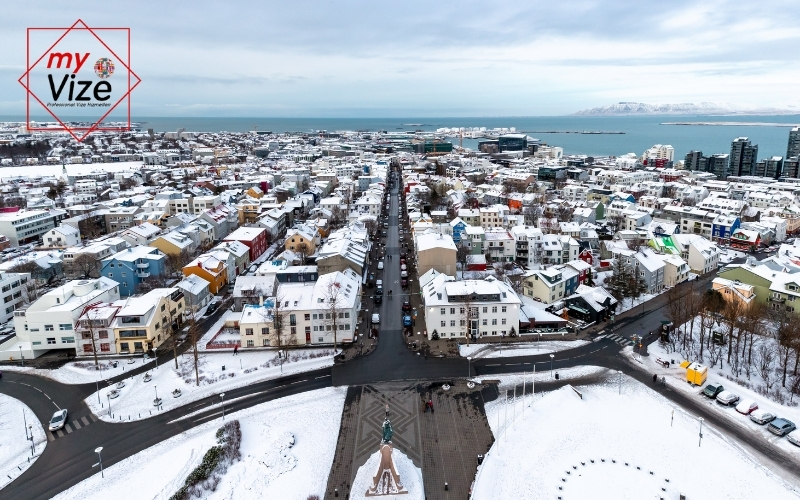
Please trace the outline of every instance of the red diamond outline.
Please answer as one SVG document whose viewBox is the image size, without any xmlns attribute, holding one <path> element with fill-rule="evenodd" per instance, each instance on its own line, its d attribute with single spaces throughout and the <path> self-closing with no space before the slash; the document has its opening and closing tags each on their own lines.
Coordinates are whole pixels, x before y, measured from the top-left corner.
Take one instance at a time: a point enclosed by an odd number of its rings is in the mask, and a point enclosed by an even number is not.
<svg viewBox="0 0 800 500">
<path fill-rule="evenodd" d="M 26 89 L 26 126 L 30 124 L 30 96 L 33 96 L 46 111 L 61 124 L 62 128 L 28 128 L 33 131 L 66 131 L 80 143 L 93 131 L 119 131 L 120 128 L 99 127 L 99 124 L 126 98 L 128 102 L 128 126 L 122 130 L 131 130 L 130 107 L 130 94 L 142 81 L 129 65 L 130 59 L 130 28 L 90 28 L 79 18 L 70 28 L 27 28 L 26 45 L 27 70 L 17 81 Z M 30 90 L 29 80 L 30 72 L 68 33 L 74 30 L 85 30 L 90 32 L 128 71 L 128 90 L 113 106 L 90 127 L 69 127 L 38 98 L 35 93 Z M 31 66 L 30 61 L 30 34 L 32 30 L 66 30 Z M 95 30 L 122 30 L 127 32 L 128 42 L 128 60 L 124 61 L 98 36 Z M 73 131 L 86 131 L 80 138 Z M 131 76 L 136 79 L 135 83 L 131 87 Z M 77 27 L 80 23 L 83 27 Z"/>
</svg>

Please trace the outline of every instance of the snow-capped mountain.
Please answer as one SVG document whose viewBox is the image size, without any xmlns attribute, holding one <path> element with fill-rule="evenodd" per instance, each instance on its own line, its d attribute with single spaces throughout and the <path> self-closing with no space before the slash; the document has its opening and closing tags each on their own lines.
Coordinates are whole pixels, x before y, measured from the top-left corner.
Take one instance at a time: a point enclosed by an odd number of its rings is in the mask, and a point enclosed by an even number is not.
<svg viewBox="0 0 800 500">
<path fill-rule="evenodd" d="M 632 102 L 621 102 L 611 105 L 581 110 L 573 114 L 580 116 L 608 116 L 631 115 L 763 115 L 786 114 L 797 114 L 797 110 L 780 109 L 772 108 L 750 109 L 726 103 L 703 102 L 699 103 L 655 104 Z"/>
</svg>

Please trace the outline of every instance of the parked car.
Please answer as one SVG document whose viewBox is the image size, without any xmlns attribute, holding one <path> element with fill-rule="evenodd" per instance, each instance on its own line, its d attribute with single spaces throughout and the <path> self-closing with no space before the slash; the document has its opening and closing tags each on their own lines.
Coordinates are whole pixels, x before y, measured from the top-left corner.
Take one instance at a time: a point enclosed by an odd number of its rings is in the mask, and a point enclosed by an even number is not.
<svg viewBox="0 0 800 500">
<path fill-rule="evenodd" d="M 412 308 L 410 302 L 411 301 L 405 300 L 402 305 L 402 311 L 407 312 L 407 311 L 411 311 Z"/>
<path fill-rule="evenodd" d="M 373 296 L 373 300 L 375 304 L 381 304 L 382 302 L 382 294 L 377 294 Z"/>
<path fill-rule="evenodd" d="M 382 279 L 377 279 L 375 283 L 378 288 L 382 289 Z"/>
<path fill-rule="evenodd" d="M 382 286 L 378 285 L 376 289 L 375 294 L 381 296 L 383 295 L 383 291 Z"/>
<path fill-rule="evenodd" d="M 796 430 L 796 425 L 792 422 L 784 418 L 777 418 L 769 423 L 767 428 L 772 433 L 779 436 L 783 436 L 795 430 Z"/>
<path fill-rule="evenodd" d="M 401 268 L 400 266 L 401 271 L 403 271 L 407 270 L 407 267 L 405 263 L 401 263 Z"/>
<path fill-rule="evenodd" d="M 737 404 L 740 399 L 740 396 L 736 395 L 729 391 L 722 391 L 717 395 L 716 399 L 717 403 L 726 406 L 731 406 Z"/>
<path fill-rule="evenodd" d="M 714 399 L 719 394 L 724 391 L 724 387 L 719 384 L 708 384 L 704 389 L 702 393 L 706 397 Z"/>
<path fill-rule="evenodd" d="M 402 270 L 400 274 L 401 278 L 407 278 L 408 276 L 408 272 L 406 270 Z"/>
<path fill-rule="evenodd" d="M 408 327 L 412 326 L 412 320 L 411 316 L 407 315 L 406 315 L 404 316 L 403 317 L 403 325 L 404 327 Z"/>
<path fill-rule="evenodd" d="M 52 417 L 49 423 L 49 431 L 53 432 L 63 428 L 66 424 L 67 418 L 68 413 L 66 409 L 62 409 L 55 412 Z"/>
<path fill-rule="evenodd" d="M 211 302 L 208 306 L 206 310 L 206 315 L 210 315 L 214 313 L 218 308 L 220 303 L 216 302 Z"/>
<path fill-rule="evenodd" d="M 758 409 L 758 404 L 752 400 L 741 400 L 736 407 L 736 411 L 744 415 L 750 415 L 753 411 Z"/>
<path fill-rule="evenodd" d="M 377 265 L 377 269 L 379 270 L 383 270 L 384 268 L 384 263 L 383 261 L 379 261 Z"/>
<path fill-rule="evenodd" d="M 776 417 L 776 415 L 768 411 L 760 409 L 757 409 L 750 413 L 750 420 L 758 424 L 763 425 L 772 422 Z"/>
<path fill-rule="evenodd" d="M 385 237 L 387 236 L 387 231 L 383 230 L 382 232 L 382 236 Z"/>
<path fill-rule="evenodd" d="M 372 323 L 372 324 L 376 324 L 376 325 L 380 323 L 380 316 L 378 313 L 374 313 L 376 314 L 373 314 L 371 319 Z"/>
<path fill-rule="evenodd" d="M 788 441 L 797 446 L 800 446 L 800 431 L 795 430 L 786 435 Z"/>
<path fill-rule="evenodd" d="M 408 286 L 408 280 L 404 278 L 402 279 L 401 280 L 401 287 L 403 288 L 407 288 Z"/>
</svg>

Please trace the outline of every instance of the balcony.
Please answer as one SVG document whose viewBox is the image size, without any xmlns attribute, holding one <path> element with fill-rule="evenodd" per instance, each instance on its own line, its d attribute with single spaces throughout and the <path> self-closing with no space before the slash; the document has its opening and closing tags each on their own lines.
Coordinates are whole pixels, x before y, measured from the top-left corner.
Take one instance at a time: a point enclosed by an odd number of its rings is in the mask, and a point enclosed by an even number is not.
<svg viewBox="0 0 800 500">
<path fill-rule="evenodd" d="M 150 263 L 137 263 L 136 265 L 137 269 L 148 269 L 150 265 Z"/>
<path fill-rule="evenodd" d="M 151 274 L 148 272 L 141 272 L 141 271 L 136 273 L 136 277 L 144 279 L 145 278 L 149 278 Z"/>
<path fill-rule="evenodd" d="M 786 301 L 786 299 L 773 296 L 770 296 L 769 299 L 770 302 L 779 303 L 785 303 Z"/>
</svg>

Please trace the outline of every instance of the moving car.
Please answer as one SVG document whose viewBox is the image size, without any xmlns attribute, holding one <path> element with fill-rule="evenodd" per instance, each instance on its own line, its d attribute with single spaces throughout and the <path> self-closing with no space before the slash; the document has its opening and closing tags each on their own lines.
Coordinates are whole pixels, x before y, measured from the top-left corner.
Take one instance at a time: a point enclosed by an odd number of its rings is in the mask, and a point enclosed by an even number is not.
<svg viewBox="0 0 800 500">
<path fill-rule="evenodd" d="M 724 387 L 720 384 L 708 384 L 701 393 L 708 398 L 716 398 L 717 395 L 724 391 Z"/>
<path fill-rule="evenodd" d="M 62 409 L 55 412 L 52 417 L 49 423 L 49 431 L 53 432 L 63 428 L 66 423 L 68 413 L 66 409 Z"/>
<path fill-rule="evenodd" d="M 750 415 L 753 411 L 758 409 L 758 404 L 752 400 L 741 400 L 736 407 L 736 411 L 744 415 Z"/>
<path fill-rule="evenodd" d="M 722 391 L 717 395 L 716 400 L 718 404 L 725 406 L 731 406 L 737 404 L 740 399 L 739 395 L 736 395 L 729 391 Z"/>
<path fill-rule="evenodd" d="M 795 430 L 796 430 L 796 425 L 792 422 L 786 419 L 782 418 L 777 418 L 768 424 L 768 430 L 774 434 L 779 436 L 783 436 Z"/>
<path fill-rule="evenodd" d="M 750 420 L 760 425 L 766 424 L 772 421 L 776 418 L 776 415 L 772 413 L 765 410 L 757 409 L 750 413 Z"/>
</svg>

